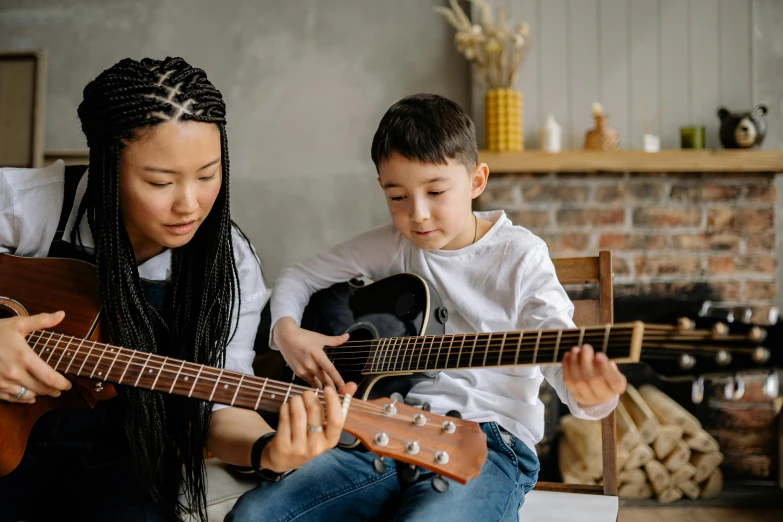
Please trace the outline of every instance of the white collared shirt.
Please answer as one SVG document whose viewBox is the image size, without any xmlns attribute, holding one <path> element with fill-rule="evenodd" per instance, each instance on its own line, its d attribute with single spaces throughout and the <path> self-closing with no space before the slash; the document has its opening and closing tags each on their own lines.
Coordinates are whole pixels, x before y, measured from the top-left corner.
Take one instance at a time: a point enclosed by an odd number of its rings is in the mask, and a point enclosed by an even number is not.
<svg viewBox="0 0 783 522">
<path fill-rule="evenodd" d="M 360 235 L 304 262 L 285 269 L 274 286 L 271 304 L 272 325 L 287 315 L 299 321 L 312 294 L 333 284 L 361 276 L 377 281 L 394 274 L 410 272 L 420 275 L 430 283 L 449 313 L 445 329 L 447 334 L 573 328 L 573 304 L 559 282 L 545 242 L 523 227 L 513 225 L 503 211 L 476 212 L 478 217 L 494 222 L 492 228 L 476 243 L 458 250 L 425 251 L 418 248 L 391 225 L 382 226 Z M 440 372 L 433 379 L 416 384 L 407 397 L 431 404 L 433 413 L 444 414 L 451 410 L 458 410 L 464 419 L 479 422 L 494 421 L 532 448 L 542 438 L 544 431 L 544 406 L 538 396 L 540 386 L 544 377 L 553 386 L 559 397 L 578 418 L 596 420 L 607 416 L 616 406 L 618 397 L 589 409 L 580 408 L 565 386 L 562 375 L 562 367 L 557 365 L 504 367 L 492 369 L 449 370 Z"/>
<path fill-rule="evenodd" d="M 46 257 L 55 234 L 61 213 L 64 195 L 64 162 L 59 160 L 44 168 L 35 169 L 21 168 L 0 168 L 0 251 L 26 257 Z M 269 297 L 269 291 L 264 282 L 255 250 L 250 246 L 237 230 L 233 228 L 232 236 L 241 296 L 238 327 L 226 348 L 226 369 L 253 375 L 254 343 L 261 316 L 261 311 Z M 140 277 L 153 281 L 164 282 L 170 280 L 171 268 L 171 251 L 167 250 L 137 266 Z M 87 187 L 86 173 L 78 185 L 73 206 L 65 228 L 64 239 L 70 242 L 70 233 L 75 224 L 78 208 Z M 95 247 L 87 219 L 83 218 L 80 224 L 81 240 L 88 253 Z M 215 409 L 224 407 L 216 404 Z"/>
</svg>

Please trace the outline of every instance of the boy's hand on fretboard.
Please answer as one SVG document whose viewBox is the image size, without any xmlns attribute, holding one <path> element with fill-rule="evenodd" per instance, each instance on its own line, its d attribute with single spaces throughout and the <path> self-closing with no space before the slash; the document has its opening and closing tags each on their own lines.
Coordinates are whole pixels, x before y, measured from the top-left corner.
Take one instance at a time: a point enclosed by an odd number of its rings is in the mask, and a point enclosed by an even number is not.
<svg viewBox="0 0 783 522">
<path fill-rule="evenodd" d="M 621 394 L 626 390 L 627 382 L 625 377 L 619 370 L 616 363 L 609 360 L 605 354 L 600 352 L 596 354 L 590 344 L 585 344 L 581 347 L 574 347 L 564 358 L 562 362 L 563 379 L 568 390 L 580 407 L 585 408 L 602 404 Z"/>
</svg>

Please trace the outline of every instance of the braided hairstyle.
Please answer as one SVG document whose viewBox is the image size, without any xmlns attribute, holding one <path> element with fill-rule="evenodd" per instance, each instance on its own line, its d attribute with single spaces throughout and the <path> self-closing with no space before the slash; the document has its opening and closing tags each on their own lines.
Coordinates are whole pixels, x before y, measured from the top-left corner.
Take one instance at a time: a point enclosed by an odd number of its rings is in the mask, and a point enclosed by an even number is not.
<svg viewBox="0 0 783 522">
<path fill-rule="evenodd" d="M 140 61 L 124 59 L 106 70 L 85 87 L 78 114 L 90 150 L 87 192 L 79 208 L 77 223 L 86 215 L 95 244 L 95 258 L 103 303 L 102 320 L 115 342 L 139 351 L 159 354 L 222 368 L 234 318 L 238 316 L 239 288 L 237 270 L 233 254 L 229 200 L 229 161 L 225 123 L 225 105 L 220 92 L 211 84 L 203 70 L 191 66 L 182 59 L 169 57 L 161 61 L 146 58 Z M 133 249 L 121 218 L 119 194 L 120 158 L 124 145 L 138 139 L 145 129 L 167 121 L 177 122 L 183 120 L 217 124 L 221 135 L 222 185 L 213 207 L 191 241 L 172 251 L 172 274 L 164 313 L 157 312 L 144 298 Z M 125 431 L 139 480 L 155 502 L 172 517 L 181 518 L 184 509 L 193 509 L 205 521 L 206 492 L 203 449 L 208 437 L 211 408 L 209 403 L 123 386 L 118 390 L 126 407 Z M 178 493 L 181 480 L 188 507 L 179 504 Z M 73 228 L 72 244 L 81 243 L 77 226 Z"/>
</svg>

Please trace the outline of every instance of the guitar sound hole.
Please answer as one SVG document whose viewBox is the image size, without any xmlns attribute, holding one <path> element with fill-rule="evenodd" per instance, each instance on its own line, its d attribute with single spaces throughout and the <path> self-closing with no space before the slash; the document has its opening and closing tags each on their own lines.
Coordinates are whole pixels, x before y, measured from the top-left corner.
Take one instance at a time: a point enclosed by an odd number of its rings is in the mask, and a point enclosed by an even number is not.
<svg viewBox="0 0 783 522">
<path fill-rule="evenodd" d="M 20 315 L 19 311 L 14 308 L 15 301 L 4 302 L 6 299 L 0 299 L 0 319 L 8 318 L 13 317 Z M 22 306 L 17 303 L 16 304 L 18 306 Z"/>
<path fill-rule="evenodd" d="M 360 323 L 349 328 L 347 332 L 350 334 L 350 341 L 369 341 L 379 337 L 378 333 L 374 326 L 368 323 L 364 324 Z"/>
</svg>

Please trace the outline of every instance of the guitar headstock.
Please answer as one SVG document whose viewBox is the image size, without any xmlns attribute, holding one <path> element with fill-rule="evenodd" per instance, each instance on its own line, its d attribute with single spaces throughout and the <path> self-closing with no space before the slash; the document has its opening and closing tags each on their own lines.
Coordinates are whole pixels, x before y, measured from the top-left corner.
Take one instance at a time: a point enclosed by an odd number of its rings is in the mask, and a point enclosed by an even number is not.
<svg viewBox="0 0 783 522">
<path fill-rule="evenodd" d="M 478 423 L 434 414 L 384 397 L 369 401 L 352 401 L 343 429 L 353 435 L 372 453 L 424 468 L 463 484 L 478 475 L 487 457 L 486 439 Z"/>
<path fill-rule="evenodd" d="M 750 309 L 714 309 L 707 304 L 698 316 L 680 318 L 675 326 L 645 325 L 641 357 L 655 372 L 665 378 L 688 377 L 700 377 L 718 375 L 733 375 L 740 372 L 779 369 L 783 368 L 783 324 L 774 308 L 763 322 L 750 323 Z"/>
</svg>

